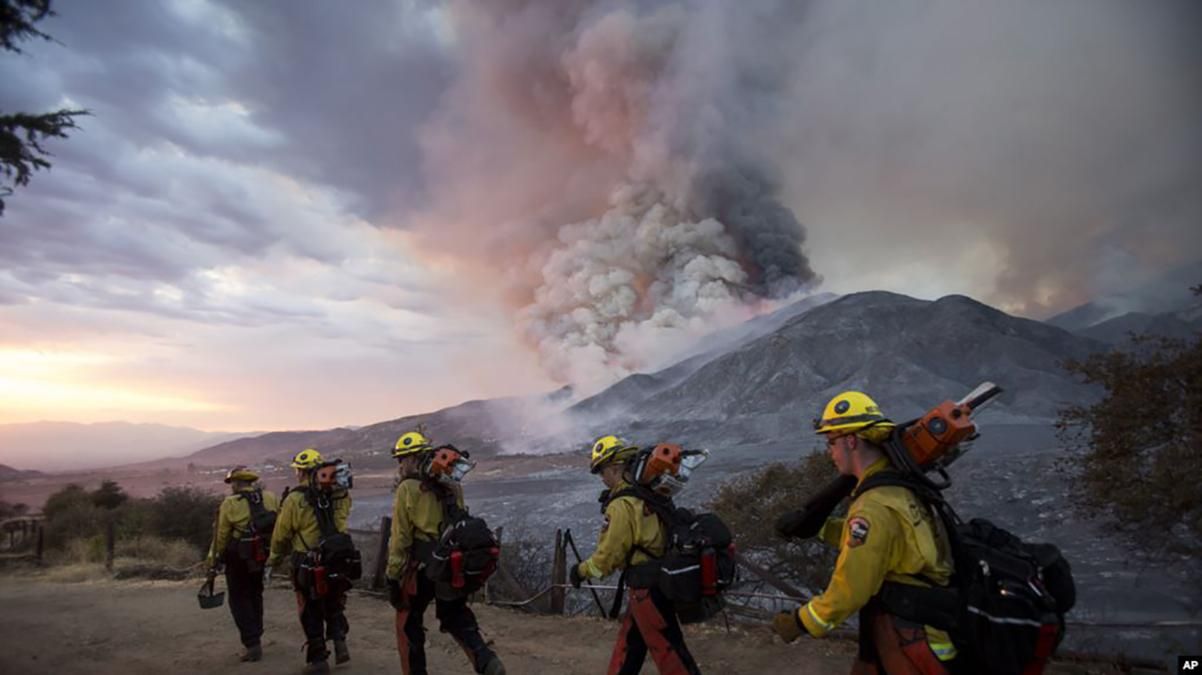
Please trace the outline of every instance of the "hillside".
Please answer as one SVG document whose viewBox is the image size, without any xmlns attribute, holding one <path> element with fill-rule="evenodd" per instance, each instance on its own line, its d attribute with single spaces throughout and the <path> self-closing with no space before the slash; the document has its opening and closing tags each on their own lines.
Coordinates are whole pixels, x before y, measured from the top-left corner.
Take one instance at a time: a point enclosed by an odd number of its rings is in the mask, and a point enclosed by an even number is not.
<svg viewBox="0 0 1202 675">
<path fill-rule="evenodd" d="M 948 296 L 932 302 L 884 292 L 870 292 L 846 296 L 803 313 L 773 331 L 704 364 L 682 378 L 673 378 L 672 369 L 627 379 L 570 409 L 584 427 L 597 429 L 622 417 L 650 433 L 703 434 L 733 441 L 767 440 L 797 433 L 827 399 L 842 390 L 856 388 L 871 392 L 891 415 L 900 418 L 916 415 L 937 401 L 967 391 L 982 380 L 993 380 L 1008 391 L 990 413 L 996 419 L 1025 422 L 1051 420 L 1060 404 L 1093 395 L 1059 367 L 1065 359 L 1081 357 L 1106 345 L 1040 322 L 1014 317 L 963 296 Z"/>
<path fill-rule="evenodd" d="M 544 396 L 470 401 L 431 413 L 407 416 L 354 429 L 342 428 L 324 431 L 278 432 L 226 442 L 194 453 L 176 461 L 210 465 L 237 463 L 283 463 L 298 451 L 307 447 L 316 447 L 326 455 L 354 458 L 358 466 L 381 467 L 393 465 L 388 452 L 401 434 L 422 423 L 433 438 L 453 439 L 456 445 L 480 456 L 488 456 L 503 452 L 521 452 L 531 449 L 522 442 L 530 440 L 544 427 L 539 423 L 547 411 L 557 409 L 561 391 Z"/>
<path fill-rule="evenodd" d="M 190 428 L 151 424 L 136 424 L 124 422 L 83 423 L 42 421 L 44 422 L 0 424 L 0 461 L 13 465 L 48 471 L 76 470 L 96 468 L 183 455 L 243 435 L 229 432 L 208 432 Z"/>
<path fill-rule="evenodd" d="M 982 380 L 994 380 L 1008 391 L 990 413 L 991 419 L 1017 423 L 1048 423 L 1065 402 L 1084 400 L 1094 394 L 1063 371 L 1060 363 L 1107 347 L 1103 343 L 1036 321 L 1014 317 L 961 295 L 926 301 L 886 292 L 866 292 L 838 298 L 808 299 L 705 339 L 690 356 L 658 372 L 634 374 L 560 412 L 564 394 L 471 401 L 431 413 L 408 416 L 355 429 L 275 433 L 235 440 L 196 452 L 184 459 L 198 464 L 279 463 L 304 447 L 317 447 L 327 454 L 352 458 L 362 467 L 390 467 L 387 451 L 397 436 L 421 423 L 434 438 L 445 438 L 481 456 L 519 452 L 561 452 L 585 445 L 590 437 L 619 425 L 641 438 L 659 436 L 716 444 L 735 445 L 795 438 L 826 400 L 841 390 L 858 387 L 870 392 L 898 419 L 919 414 L 933 403 L 968 391 Z"/>
<path fill-rule="evenodd" d="M 37 477 L 43 475 L 41 472 L 34 470 L 20 470 L 4 464 L 0 464 L 0 482 L 20 479 Z"/>
<path fill-rule="evenodd" d="M 1125 345 L 1133 335 L 1151 335 L 1176 339 L 1190 339 L 1202 332 L 1202 317 L 1189 321 L 1184 312 L 1163 313 L 1154 315 L 1141 312 L 1130 312 L 1082 329 L 1078 333 L 1082 336 L 1115 345 Z"/>
<path fill-rule="evenodd" d="M 1080 332 L 1108 321 L 1128 315 L 1176 315 L 1187 323 L 1197 319 L 1198 300 L 1189 290 L 1202 282 L 1202 260 L 1166 271 L 1131 287 L 1102 294 L 1090 301 L 1047 319 L 1047 323 L 1071 331 Z"/>
</svg>

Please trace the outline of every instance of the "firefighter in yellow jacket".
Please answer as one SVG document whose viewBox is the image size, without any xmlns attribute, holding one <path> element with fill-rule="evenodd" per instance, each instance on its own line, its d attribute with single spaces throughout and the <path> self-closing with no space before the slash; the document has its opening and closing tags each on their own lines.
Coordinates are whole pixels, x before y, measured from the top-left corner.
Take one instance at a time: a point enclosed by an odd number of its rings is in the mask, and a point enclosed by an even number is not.
<svg viewBox="0 0 1202 675">
<path fill-rule="evenodd" d="M 606 488 L 601 498 L 605 520 L 596 549 L 589 558 L 570 569 L 572 585 L 579 588 L 584 579 L 599 579 L 615 571 L 639 566 L 663 555 L 667 545 L 666 525 L 636 496 L 619 494 L 627 487 L 629 462 L 639 450 L 613 434 L 599 438 L 593 445 L 591 455 L 591 472 L 599 475 Z M 648 650 L 661 675 L 692 675 L 700 672 L 686 645 L 673 605 L 656 587 L 632 587 L 628 591 L 628 606 L 607 671 L 609 675 L 635 675 L 640 672 Z"/>
<path fill-rule="evenodd" d="M 401 435 L 391 455 L 398 460 L 398 483 L 395 493 L 386 573 L 390 591 L 390 602 L 396 611 L 395 630 L 402 671 L 406 675 L 426 675 L 424 613 L 430 602 L 434 600 L 441 631 L 451 636 L 465 652 L 475 672 L 490 675 L 504 675 L 505 669 L 500 659 L 486 644 L 480 633 L 477 619 L 464 598 L 448 599 L 436 596 L 434 583 L 424 572 L 424 566 L 444 530 L 444 505 L 442 501 L 449 493 L 460 510 L 465 508 L 461 486 L 456 482 L 439 482 L 422 470 L 435 449 L 423 432 L 413 431 Z"/>
<path fill-rule="evenodd" d="M 340 488 L 329 491 L 316 484 L 315 474 L 325 463 L 317 449 L 306 449 L 296 455 L 290 465 L 295 470 L 299 485 L 285 494 L 274 531 L 267 573 L 291 552 L 292 580 L 296 594 L 300 619 L 306 640 L 306 673 L 329 673 L 327 640 L 333 640 L 336 664 L 350 661 L 346 638 L 349 627 L 344 610 L 349 582 L 318 584 L 307 571 L 308 562 L 317 550 L 323 537 L 317 509 L 327 509 L 338 532 L 346 533 L 352 502 L 349 491 Z"/>
<path fill-rule="evenodd" d="M 212 542 L 206 560 L 209 578 L 216 577 L 219 563 L 223 565 L 229 598 L 229 608 L 239 632 L 244 649 L 241 661 L 259 661 L 262 657 L 261 638 L 263 631 L 263 564 L 267 560 L 271 531 L 260 531 L 252 522 L 252 513 L 259 512 L 274 514 L 280 509 L 277 496 L 258 485 L 259 476 L 244 466 L 238 466 L 228 471 L 224 482 L 230 485 L 232 494 L 226 497 L 220 504 Z M 272 520 L 271 516 L 263 516 L 267 521 Z"/>
<path fill-rule="evenodd" d="M 884 583 L 895 583 L 919 586 L 948 584 L 953 568 L 948 538 L 936 517 L 910 489 L 900 486 L 885 486 L 854 494 L 846 518 L 829 518 L 819 536 L 840 549 L 835 569 L 826 590 L 797 610 L 782 612 L 774 619 L 773 629 L 788 642 L 806 633 L 821 638 L 854 613 L 860 612 L 860 652 L 852 674 L 946 675 L 957 652 L 945 632 L 891 615 L 876 601 Z M 816 424 L 816 432 L 826 437 L 828 449 L 840 475 L 856 476 L 858 486 L 868 478 L 893 466 L 881 445 L 894 427 L 871 398 L 861 392 L 847 391 L 830 400 Z"/>
</svg>

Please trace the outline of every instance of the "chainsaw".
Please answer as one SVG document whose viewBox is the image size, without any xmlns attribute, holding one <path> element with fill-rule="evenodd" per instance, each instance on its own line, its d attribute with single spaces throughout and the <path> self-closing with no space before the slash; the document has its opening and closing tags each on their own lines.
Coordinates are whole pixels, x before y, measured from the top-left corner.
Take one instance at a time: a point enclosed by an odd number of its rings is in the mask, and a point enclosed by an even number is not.
<svg viewBox="0 0 1202 675">
<path fill-rule="evenodd" d="M 895 468 L 916 478 L 924 485 L 934 490 L 944 490 L 952 483 L 945 469 L 968 450 L 967 444 L 980 434 L 971 416 L 1003 391 L 993 382 L 984 382 L 959 401 L 944 401 L 920 417 L 898 425 L 884 444 L 885 451 Z M 827 519 L 841 501 L 851 495 L 858 481 L 855 476 L 841 475 L 829 483 L 797 510 L 783 514 L 776 522 L 776 531 L 783 537 L 807 538 L 816 536 Z M 933 478 L 927 474 L 935 474 L 939 478 Z"/>
</svg>

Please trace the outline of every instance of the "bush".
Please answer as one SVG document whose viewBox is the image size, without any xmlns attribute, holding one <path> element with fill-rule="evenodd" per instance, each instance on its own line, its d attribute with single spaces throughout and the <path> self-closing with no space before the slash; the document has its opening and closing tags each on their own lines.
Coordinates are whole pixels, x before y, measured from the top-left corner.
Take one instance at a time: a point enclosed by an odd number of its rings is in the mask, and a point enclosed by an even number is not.
<svg viewBox="0 0 1202 675">
<path fill-rule="evenodd" d="M 55 508 L 53 517 L 46 517 L 44 529 L 45 545 L 49 547 L 63 549 L 76 540 L 103 536 L 108 519 L 112 517 L 108 512 L 95 506 L 86 498 L 82 501 Z"/>
<path fill-rule="evenodd" d="M 517 582 L 521 584 L 526 592 L 532 594 L 544 589 L 551 581 L 550 575 L 553 553 L 553 533 L 535 535 L 522 518 L 505 526 L 502 539 L 501 563 Z M 495 576 L 498 581 L 491 586 L 508 598 L 514 600 L 525 600 L 527 597 L 518 597 L 517 589 L 509 589 Z"/>
<path fill-rule="evenodd" d="M 148 522 L 154 535 L 167 539 L 182 539 L 200 550 L 207 550 L 211 540 L 217 513 L 222 498 L 195 487 L 166 487 L 151 501 Z"/>
<path fill-rule="evenodd" d="M 201 557 L 196 548 L 187 542 L 179 539 L 164 539 L 151 535 L 140 535 L 117 541 L 115 553 L 117 557 L 133 558 L 174 568 L 185 568 L 195 564 Z"/>
<path fill-rule="evenodd" d="M 707 506 L 725 522 L 735 534 L 736 544 L 741 551 L 776 575 L 793 581 L 812 589 L 825 588 L 838 554 L 836 550 L 817 540 L 784 540 L 777 535 L 774 528 L 777 518 L 784 513 L 796 509 L 838 475 L 826 453 L 816 452 L 804 457 L 798 465 L 773 464 L 734 479 L 721 486 L 716 496 Z"/>
<path fill-rule="evenodd" d="M 0 520 L 24 516 L 28 513 L 28 505 L 21 503 L 11 503 L 6 501 L 0 500 Z"/>
<path fill-rule="evenodd" d="M 194 487 L 167 487 L 152 499 L 130 499 L 115 482 L 107 481 L 99 489 L 90 493 L 77 485 L 71 484 L 50 496 L 44 509 L 46 546 L 64 551 L 65 558 L 77 562 L 102 561 L 105 531 L 110 521 L 114 524 L 117 550 L 142 550 L 153 559 L 165 557 L 178 562 L 186 549 L 193 562 L 201 557 L 197 550 L 206 550 L 211 540 L 213 525 L 221 498 Z M 92 546 L 99 546 L 99 553 L 92 554 Z"/>
<path fill-rule="evenodd" d="M 1069 361 L 1065 367 L 1085 382 L 1100 385 L 1106 391 L 1102 399 L 1091 405 L 1071 405 L 1059 411 L 1058 433 L 1068 455 L 1061 466 L 1073 474 L 1077 506 L 1094 515 L 1109 515 L 1120 529 L 1136 534 L 1136 540 L 1153 548 L 1187 554 L 1202 553 L 1202 494 L 1194 478 L 1202 474 L 1202 337 L 1188 341 L 1136 336 L 1133 350 L 1095 354 L 1082 361 Z"/>
<path fill-rule="evenodd" d="M 128 500 L 128 496 L 118 484 L 112 480 L 104 480 L 99 487 L 91 493 L 91 500 L 98 507 L 111 510 L 120 506 Z"/>
<path fill-rule="evenodd" d="M 105 544 L 103 534 L 70 539 L 60 546 L 51 555 L 51 560 L 55 563 L 61 565 L 78 565 L 103 563 L 105 558 Z"/>
<path fill-rule="evenodd" d="M 80 485 L 71 483 L 48 497 L 42 510 L 47 521 L 53 520 L 61 513 L 83 504 L 92 505 L 92 501 L 88 492 Z"/>
</svg>

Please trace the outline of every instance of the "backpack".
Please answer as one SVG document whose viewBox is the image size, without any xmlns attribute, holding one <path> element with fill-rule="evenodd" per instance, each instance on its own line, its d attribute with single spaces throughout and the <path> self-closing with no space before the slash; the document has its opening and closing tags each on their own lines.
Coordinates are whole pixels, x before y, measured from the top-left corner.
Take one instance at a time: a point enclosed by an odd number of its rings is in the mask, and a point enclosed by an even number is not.
<svg viewBox="0 0 1202 675">
<path fill-rule="evenodd" d="M 970 672 L 994 675 L 1041 673 L 1065 634 L 1065 614 L 1075 605 L 1076 593 L 1070 565 L 1055 545 L 1027 542 L 989 521 L 979 518 L 963 523 L 938 491 L 898 472 L 883 472 L 867 478 L 858 488 L 855 497 L 873 488 L 889 485 L 907 487 L 939 516 L 949 537 L 955 570 L 949 587 L 920 587 L 886 581 L 877 598 L 885 610 L 900 617 L 947 631 L 959 652 L 956 661 Z"/>
<path fill-rule="evenodd" d="M 657 516 L 667 529 L 667 539 L 664 555 L 649 562 L 634 566 L 627 565 L 619 581 L 619 589 L 627 582 L 633 588 L 656 587 L 674 606 L 675 613 L 682 624 L 696 623 L 709 619 L 721 611 L 724 605 L 721 594 L 738 580 L 733 539 L 729 529 L 718 516 L 712 513 L 695 513 L 689 509 L 676 507 L 672 500 L 640 486 L 625 488 L 612 495 L 611 499 L 629 495 L 637 497 Z M 616 618 L 623 593 L 619 590 L 610 616 Z M 649 551 L 637 546 L 630 555 L 639 549 L 650 556 Z"/>
<path fill-rule="evenodd" d="M 247 502 L 250 512 L 250 517 L 247 529 L 233 545 L 236 556 L 246 563 L 247 570 L 252 573 L 261 571 L 269 555 L 269 547 L 277 516 L 276 512 L 268 510 L 264 505 L 261 489 L 248 492 L 242 492 L 238 495 Z"/>
<path fill-rule="evenodd" d="M 425 574 L 435 585 L 436 597 L 445 600 L 460 599 L 479 590 L 496 570 L 500 555 L 500 544 L 484 519 L 472 516 L 458 505 L 454 491 L 428 479 L 425 484 L 435 491 L 443 507 L 442 535 L 426 557 Z"/>
<path fill-rule="evenodd" d="M 334 513 L 334 498 L 326 491 L 307 488 L 306 499 L 313 508 L 321 533 L 317 548 L 318 566 L 323 567 L 326 577 L 340 577 L 349 581 L 359 580 L 362 576 L 361 553 L 355 548 L 351 535 L 347 532 L 338 531 Z"/>
</svg>

